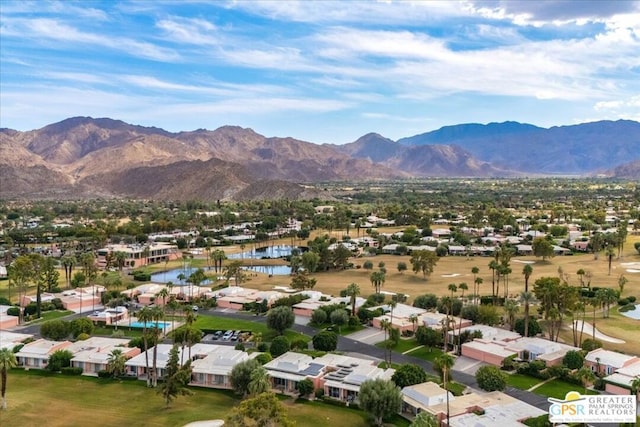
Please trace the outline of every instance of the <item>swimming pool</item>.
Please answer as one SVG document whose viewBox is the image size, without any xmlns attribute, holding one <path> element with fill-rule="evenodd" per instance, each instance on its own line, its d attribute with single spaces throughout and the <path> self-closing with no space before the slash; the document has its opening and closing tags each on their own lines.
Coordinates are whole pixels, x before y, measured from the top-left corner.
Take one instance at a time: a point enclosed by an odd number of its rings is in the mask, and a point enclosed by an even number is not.
<svg viewBox="0 0 640 427">
<path fill-rule="evenodd" d="M 149 328 L 153 327 L 154 325 L 159 329 L 164 329 L 168 328 L 171 324 L 170 322 L 147 322 L 145 327 Z M 143 329 L 145 326 L 145 322 L 135 321 L 130 323 L 129 327 Z"/>
</svg>

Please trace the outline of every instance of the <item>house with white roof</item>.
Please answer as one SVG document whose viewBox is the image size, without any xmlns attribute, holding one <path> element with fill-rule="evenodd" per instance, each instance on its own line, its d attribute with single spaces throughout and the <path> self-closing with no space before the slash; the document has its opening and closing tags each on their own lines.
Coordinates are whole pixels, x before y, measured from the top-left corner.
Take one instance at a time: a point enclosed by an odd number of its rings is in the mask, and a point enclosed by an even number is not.
<svg viewBox="0 0 640 427">
<path fill-rule="evenodd" d="M 13 350 L 17 346 L 21 344 L 25 341 L 33 337 L 33 335 L 13 332 L 8 331 L 4 330 L 0 330 L 0 349 L 7 348 Z"/>
<path fill-rule="evenodd" d="M 526 361 L 541 360 L 545 362 L 547 366 L 552 366 L 561 364 L 563 359 L 567 352 L 573 350 L 578 351 L 581 349 L 561 343 L 535 337 L 522 337 L 517 339 L 507 341 L 488 339 L 475 339 L 462 345 L 462 355 L 492 364 L 496 366 L 501 366 L 503 360 L 508 357 L 512 357 Z"/>
<path fill-rule="evenodd" d="M 8 315 L 7 312 L 11 307 L 6 305 L 0 305 L 0 329 L 6 329 L 14 327 L 18 325 L 19 321 L 19 317 L 17 316 Z"/>
<path fill-rule="evenodd" d="M 71 366 L 83 369 L 82 375 L 97 376 L 98 372 L 107 369 L 108 360 L 112 350 L 120 349 L 126 358 L 134 357 L 140 353 L 140 349 L 136 347 L 128 347 L 129 339 L 122 339 L 102 337 L 91 337 L 86 340 L 77 341 L 65 348 L 74 355 L 71 361 Z"/>
<path fill-rule="evenodd" d="M 640 362 L 640 358 L 613 351 L 598 348 L 588 353 L 585 357 L 585 366 L 589 367 L 594 373 L 602 375 L 610 375 L 614 373 L 619 369 L 637 362 Z"/>
<path fill-rule="evenodd" d="M 524 427 L 523 420 L 547 414 L 547 412 L 499 391 L 479 394 L 473 393 L 457 396 L 449 400 L 448 405 L 446 402 L 422 408 L 426 411 L 434 415 L 441 423 L 446 421 L 449 413 L 450 426 L 467 427 L 516 427 Z"/>
<path fill-rule="evenodd" d="M 42 369 L 46 368 L 50 356 L 55 352 L 59 350 L 64 350 L 72 344 L 70 341 L 62 341 L 62 342 L 43 339 L 40 339 L 24 345 L 15 355 L 19 366 L 23 367 L 26 369 Z"/>
<path fill-rule="evenodd" d="M 631 385 L 634 379 L 640 376 L 640 361 L 635 361 L 632 363 L 628 364 L 621 368 L 620 368 L 614 373 L 604 378 L 605 384 L 605 391 L 612 394 L 623 395 L 631 394 Z"/>
<path fill-rule="evenodd" d="M 226 345 L 209 345 L 207 346 L 194 346 L 192 350 L 192 368 L 191 385 L 198 386 L 222 389 L 231 389 L 230 374 L 236 364 L 243 362 L 251 358 L 251 355 L 245 352 Z M 253 353 L 254 356 L 259 353 Z"/>
<path fill-rule="evenodd" d="M 312 380 L 316 389 L 320 388 L 320 378 L 324 372 L 325 365 L 314 361 L 312 357 L 305 354 L 294 352 L 287 352 L 265 364 L 264 367 L 268 372 L 270 379 L 272 388 L 288 394 L 292 394 L 296 393 L 297 383 L 307 378 Z"/>
<path fill-rule="evenodd" d="M 449 399 L 453 400 L 454 396 L 451 392 L 446 390 L 433 382 L 430 381 L 405 387 L 401 390 L 402 398 L 402 413 L 413 416 L 417 415 L 426 408 L 430 406 L 434 406 L 446 402 L 447 394 L 449 394 Z"/>
</svg>

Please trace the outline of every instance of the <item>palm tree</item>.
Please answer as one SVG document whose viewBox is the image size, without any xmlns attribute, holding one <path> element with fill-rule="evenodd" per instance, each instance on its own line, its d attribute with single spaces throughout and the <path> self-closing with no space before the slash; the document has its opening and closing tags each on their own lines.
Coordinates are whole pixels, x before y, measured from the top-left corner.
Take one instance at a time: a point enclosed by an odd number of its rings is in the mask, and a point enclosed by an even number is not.
<svg viewBox="0 0 640 427">
<path fill-rule="evenodd" d="M 480 286 L 483 282 L 483 278 L 479 277 L 476 277 L 474 280 L 475 292 L 474 290 L 475 298 L 475 304 L 477 304 L 480 298 Z"/>
<path fill-rule="evenodd" d="M 621 274 L 618 279 L 619 293 L 620 297 L 622 296 L 626 283 L 628 283 L 628 279 L 622 274 Z"/>
<path fill-rule="evenodd" d="M 153 350 L 152 371 L 153 375 L 152 382 L 152 386 L 155 387 L 157 386 L 158 375 L 157 370 L 157 349 L 160 339 L 162 332 L 160 328 L 158 328 L 158 322 L 164 319 L 163 311 L 158 307 L 156 306 L 151 309 L 151 321 L 153 322 L 152 326 L 150 330 L 151 337 L 154 345 Z"/>
<path fill-rule="evenodd" d="M 434 367 L 441 373 L 441 377 L 443 385 L 443 387 L 446 391 L 447 417 L 447 425 L 450 426 L 449 411 L 449 394 L 447 386 L 448 384 L 448 380 L 451 370 L 455 363 L 455 358 L 446 352 L 435 358 L 434 363 Z"/>
<path fill-rule="evenodd" d="M 467 283 L 463 282 L 458 285 L 458 289 L 459 289 L 462 291 L 461 296 L 462 299 L 464 299 L 464 292 L 468 290 L 468 286 Z"/>
<path fill-rule="evenodd" d="M 608 247 L 606 251 L 606 253 L 608 260 L 608 273 L 609 277 L 611 275 L 612 263 L 613 258 L 615 255 L 615 251 L 613 247 Z"/>
<path fill-rule="evenodd" d="M 149 369 L 149 361 L 148 352 L 149 348 L 148 343 L 149 335 L 147 329 L 147 324 L 152 321 L 153 317 L 152 309 L 149 307 L 143 307 L 137 314 L 138 321 L 142 322 L 143 326 L 143 342 L 145 354 L 146 381 L 148 387 L 151 387 L 151 375 Z"/>
<path fill-rule="evenodd" d="M 531 302 L 534 298 L 533 293 L 526 291 L 525 291 L 521 293 L 521 299 L 524 303 L 525 307 L 524 334 L 525 337 L 528 337 L 530 316 L 529 311 L 529 307 Z"/>
<path fill-rule="evenodd" d="M 584 275 L 586 274 L 585 270 L 581 268 L 582 269 L 578 269 L 576 273 L 580 278 L 580 283 L 581 287 L 584 287 Z"/>
<path fill-rule="evenodd" d="M 376 294 L 380 293 L 381 288 L 385 281 L 385 276 L 384 272 L 380 271 L 375 271 L 370 274 L 370 280 L 375 289 Z"/>
<path fill-rule="evenodd" d="M 359 285 L 355 283 L 351 283 L 347 288 L 346 290 L 346 294 L 350 297 L 351 311 L 351 316 L 355 316 L 357 314 L 356 313 L 355 309 L 357 296 L 360 295 L 360 290 Z"/>
<path fill-rule="evenodd" d="M 64 268 L 65 272 L 65 280 L 68 289 L 71 285 L 71 281 L 72 273 L 73 269 L 76 264 L 76 258 L 71 255 L 65 255 L 59 260 Z"/>
<path fill-rule="evenodd" d="M 113 375 L 114 377 L 118 377 L 124 374 L 125 370 L 125 364 L 127 360 L 126 356 L 121 349 L 113 349 L 109 354 L 107 360 L 107 371 Z"/>
<path fill-rule="evenodd" d="M 15 355 L 11 349 L 7 348 L 2 348 L 0 351 L 0 374 L 1 378 L 0 393 L 2 402 L 1 407 L 2 410 L 6 410 L 7 407 L 6 396 L 7 376 L 8 370 L 17 366 L 17 361 Z"/>
<path fill-rule="evenodd" d="M 169 295 L 169 292 L 166 286 L 158 292 L 155 295 L 156 298 L 162 298 L 162 318 L 164 319 L 166 316 L 166 304 L 167 306 L 166 300 Z M 166 323 L 163 323 L 163 333 L 166 333 Z"/>
<path fill-rule="evenodd" d="M 639 376 L 635 376 L 631 382 L 631 389 L 632 393 L 636 395 L 636 399 L 638 394 L 638 393 L 640 390 L 640 374 Z"/>
<path fill-rule="evenodd" d="M 248 385 L 248 391 L 251 396 L 255 396 L 269 391 L 271 387 L 270 378 L 266 369 L 262 367 L 258 367 L 258 368 L 252 371 L 250 375 L 250 381 Z"/>
<path fill-rule="evenodd" d="M 497 260 L 493 259 L 489 264 L 489 267 L 492 271 L 492 296 L 494 305 L 495 305 L 496 293 L 496 272 L 500 266 Z"/>
<path fill-rule="evenodd" d="M 580 380 L 583 384 L 585 393 L 584 392 L 585 396 L 587 394 L 587 390 L 588 384 L 589 384 L 593 383 L 596 379 L 596 377 L 592 370 L 588 367 L 586 366 L 581 367 L 576 374 L 576 377 L 580 379 Z"/>
<path fill-rule="evenodd" d="M 506 315 L 507 313 L 508 322 L 510 327 L 510 331 L 513 331 L 515 320 L 515 316 L 518 312 L 519 311 L 519 307 L 516 301 L 512 299 L 509 299 L 505 301 L 504 308 Z"/>
<path fill-rule="evenodd" d="M 386 319 L 382 319 L 380 322 L 381 329 L 384 331 L 384 340 L 386 345 L 387 337 L 387 333 L 390 331 L 391 327 L 391 323 L 390 321 Z M 390 366 L 389 365 L 386 359 L 387 359 L 387 354 L 385 349 L 385 364 L 386 362 L 388 368 Z"/>
<path fill-rule="evenodd" d="M 412 328 L 413 334 L 415 337 L 415 333 L 418 320 L 418 316 L 416 313 L 412 313 L 408 318 L 408 319 L 412 324 Z"/>
</svg>

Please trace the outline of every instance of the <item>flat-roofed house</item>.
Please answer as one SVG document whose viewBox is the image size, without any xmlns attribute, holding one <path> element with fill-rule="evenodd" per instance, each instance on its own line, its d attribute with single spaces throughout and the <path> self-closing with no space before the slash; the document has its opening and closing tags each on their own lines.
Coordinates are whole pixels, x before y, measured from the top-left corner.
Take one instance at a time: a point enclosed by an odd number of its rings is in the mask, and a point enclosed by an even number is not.
<svg viewBox="0 0 640 427">
<path fill-rule="evenodd" d="M 552 366 L 561 364 L 564 357 L 568 351 L 581 349 L 564 344 L 559 343 L 536 337 L 522 337 L 515 340 L 506 341 L 502 341 L 490 339 L 477 339 L 462 345 L 462 354 L 471 358 L 489 363 L 496 366 L 501 366 L 503 360 L 507 357 L 512 357 L 526 361 L 541 360 L 545 362 L 547 366 Z"/>
<path fill-rule="evenodd" d="M 117 349 L 121 350 L 125 357 L 128 359 L 137 355 L 140 353 L 140 349 L 136 347 L 128 347 L 129 339 L 122 339 L 102 337 L 90 337 L 89 339 L 81 341 L 77 341 L 65 348 L 75 355 L 71 360 L 71 366 L 83 369 L 82 375 L 97 376 L 100 371 L 107 369 L 108 360 L 112 351 Z"/>
<path fill-rule="evenodd" d="M 383 369 L 378 367 L 376 361 L 329 353 L 313 361 L 326 366 L 325 373 L 322 377 L 322 386 L 325 396 L 348 403 L 355 401 L 358 396 L 361 384 L 368 380 L 383 379 L 390 380 L 395 371 L 394 369 Z"/>
<path fill-rule="evenodd" d="M 314 361 L 312 357 L 301 353 L 293 352 L 287 352 L 265 364 L 264 367 L 268 372 L 271 382 L 272 388 L 288 394 L 292 394 L 296 393 L 297 383 L 307 378 L 312 380 L 316 389 L 320 387 L 320 378 L 324 372 L 325 365 Z"/>
<path fill-rule="evenodd" d="M 452 401 L 454 397 L 452 393 L 439 386 L 439 385 L 431 381 L 405 387 L 401 390 L 402 396 L 402 413 L 408 414 L 411 416 L 415 416 L 430 406 L 434 406 L 446 402 L 448 392 L 449 398 Z"/>
<path fill-rule="evenodd" d="M 19 316 L 8 315 L 7 312 L 12 306 L 0 305 L 0 330 L 5 329 L 11 328 L 17 326 L 19 322 Z"/>
<path fill-rule="evenodd" d="M 121 252 L 125 254 L 125 267 L 133 268 L 148 264 L 174 260 L 178 258 L 178 253 L 176 245 L 164 242 L 153 242 L 148 244 L 134 244 L 130 245 L 116 244 L 102 248 L 97 251 L 97 258 L 96 262 L 99 268 L 105 268 L 107 265 L 107 259 L 117 252 Z"/>
<path fill-rule="evenodd" d="M 191 385 L 198 386 L 222 389 L 232 389 L 230 374 L 234 367 L 239 363 L 249 360 L 251 356 L 245 352 L 226 345 L 208 345 L 207 347 L 201 346 L 196 348 L 197 353 L 192 352 L 192 368 Z"/>
<path fill-rule="evenodd" d="M 640 376 L 640 361 L 635 361 L 619 369 L 614 373 L 604 378 L 605 384 L 605 391 L 612 394 L 623 395 L 627 395 L 631 394 L 631 385 L 634 379 Z"/>
<path fill-rule="evenodd" d="M 462 355 L 473 359 L 488 363 L 495 366 L 501 366 L 505 358 L 517 356 L 517 351 L 507 349 L 505 342 L 481 339 L 476 339 L 474 340 L 463 344 L 461 352 Z"/>
<path fill-rule="evenodd" d="M 72 344 L 70 341 L 61 341 L 63 342 L 40 339 L 24 345 L 20 351 L 15 354 L 18 364 L 26 369 L 43 369 L 47 366 L 49 357 L 56 351 L 65 349 Z"/>
<path fill-rule="evenodd" d="M 598 348 L 588 353 L 585 357 L 585 366 L 589 367 L 594 373 L 602 375 L 610 375 L 614 373 L 619 369 L 637 362 L 640 362 L 640 358 L 613 351 Z"/>
<path fill-rule="evenodd" d="M 18 333 L 4 330 L 0 330 L 0 349 L 6 348 L 12 350 L 17 346 L 21 344 L 28 339 L 33 338 L 33 335 L 29 334 Z"/>
</svg>

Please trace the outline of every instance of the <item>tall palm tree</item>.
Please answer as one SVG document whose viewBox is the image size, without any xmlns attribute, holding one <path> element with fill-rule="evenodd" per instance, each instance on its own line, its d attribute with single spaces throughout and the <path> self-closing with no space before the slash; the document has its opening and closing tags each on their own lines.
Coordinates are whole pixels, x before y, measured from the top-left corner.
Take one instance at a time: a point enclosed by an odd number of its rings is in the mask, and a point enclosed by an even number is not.
<svg viewBox="0 0 640 427">
<path fill-rule="evenodd" d="M 579 378 L 581 382 L 582 382 L 584 387 L 585 395 L 587 394 L 587 390 L 588 384 L 589 384 L 593 383 L 596 379 L 596 377 L 594 373 L 589 367 L 585 366 L 584 366 L 578 370 L 576 374 L 577 378 Z"/>
<path fill-rule="evenodd" d="M 156 387 L 158 378 L 157 367 L 157 349 L 162 333 L 161 329 L 158 326 L 158 322 L 164 319 L 163 310 L 156 306 L 151 309 L 151 317 L 152 325 L 149 331 L 154 345 L 153 350 L 152 371 L 153 375 L 152 382 L 152 387 Z"/>
<path fill-rule="evenodd" d="M 385 346 L 387 343 L 387 334 L 390 330 L 391 326 L 391 322 L 390 321 L 386 319 L 382 319 L 380 323 L 381 328 L 384 332 L 384 336 Z M 387 365 L 388 368 L 389 366 L 387 359 L 387 353 L 385 349 L 385 362 Z"/>
<path fill-rule="evenodd" d="M 380 294 L 381 288 L 385 281 L 385 276 L 384 272 L 380 271 L 375 271 L 370 274 L 370 280 L 375 289 L 376 294 Z"/>
<path fill-rule="evenodd" d="M 606 251 L 606 253 L 608 260 L 608 273 L 609 277 L 611 275 L 612 263 L 613 258 L 615 255 L 615 251 L 613 247 L 608 247 Z"/>
<path fill-rule="evenodd" d="M 148 323 L 152 321 L 153 317 L 152 309 L 149 307 L 143 307 L 137 314 L 138 321 L 142 322 L 143 326 L 143 342 L 145 354 L 146 381 L 148 387 L 151 387 L 152 381 L 151 374 L 149 370 L 149 356 L 148 352 L 149 348 L 149 334 L 147 328 Z"/>
<path fill-rule="evenodd" d="M 434 363 L 435 368 L 440 371 L 443 387 L 446 391 L 447 418 L 447 425 L 450 426 L 449 399 L 448 384 L 448 380 L 451 370 L 455 363 L 455 358 L 446 352 L 435 358 Z"/>
<path fill-rule="evenodd" d="M 596 291 L 596 294 L 590 300 L 590 305 L 591 305 L 593 309 L 592 328 L 592 339 L 595 340 L 596 322 L 596 308 L 600 307 L 602 305 L 602 301 L 600 297 Z"/>
<path fill-rule="evenodd" d="M 351 316 L 355 316 L 356 314 L 355 308 L 356 304 L 356 300 L 357 296 L 359 296 L 361 292 L 358 284 L 354 283 L 352 283 L 347 287 L 346 291 L 346 295 L 350 297 L 351 311 Z"/>
<path fill-rule="evenodd" d="M 474 280 L 475 292 L 474 290 L 475 298 L 475 304 L 479 304 L 478 303 L 480 299 L 480 286 L 483 282 L 483 278 L 479 277 L 476 277 Z"/>
<path fill-rule="evenodd" d="M 17 366 L 17 361 L 15 355 L 11 349 L 7 348 L 2 348 L 0 351 L 0 374 L 1 380 L 0 391 L 1 401 L 2 399 L 1 408 L 2 410 L 6 410 L 7 406 L 6 398 L 7 376 L 8 370 Z"/>
<path fill-rule="evenodd" d="M 496 273 L 499 267 L 499 265 L 498 261 L 494 259 L 490 262 L 488 266 L 492 271 L 492 295 L 493 303 L 495 306 L 496 292 Z"/>
<path fill-rule="evenodd" d="M 534 294 L 528 291 L 521 292 L 521 299 L 524 304 L 525 309 L 524 314 L 525 315 L 524 322 L 524 336 L 528 338 L 530 317 L 529 310 L 530 304 L 534 298 Z"/>
<path fill-rule="evenodd" d="M 462 299 L 464 299 L 464 292 L 469 290 L 467 283 L 463 282 L 458 285 L 458 289 L 462 291 L 461 296 Z"/>
<path fill-rule="evenodd" d="M 415 337 L 416 328 L 418 320 L 418 316 L 416 313 L 412 313 L 408 318 L 408 319 L 412 324 L 412 328 L 413 334 Z"/>
<path fill-rule="evenodd" d="M 516 301 L 512 299 L 508 299 L 505 301 L 504 308 L 506 315 L 507 313 L 508 322 L 510 327 L 510 331 L 513 331 L 515 320 L 515 316 L 518 312 L 519 311 L 519 307 Z"/>
<path fill-rule="evenodd" d="M 65 278 L 67 289 L 69 289 L 71 285 L 71 281 L 72 273 L 73 269 L 76 264 L 76 257 L 67 254 L 61 257 L 60 261 L 65 271 Z"/>
<path fill-rule="evenodd" d="M 166 286 L 159 291 L 155 294 L 156 299 L 157 298 L 162 298 L 162 318 L 164 319 L 166 316 L 166 310 L 167 302 L 166 300 L 169 295 L 169 291 Z M 163 333 L 166 333 L 166 323 L 163 323 Z"/>
</svg>

